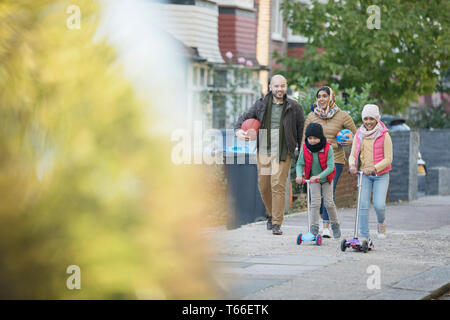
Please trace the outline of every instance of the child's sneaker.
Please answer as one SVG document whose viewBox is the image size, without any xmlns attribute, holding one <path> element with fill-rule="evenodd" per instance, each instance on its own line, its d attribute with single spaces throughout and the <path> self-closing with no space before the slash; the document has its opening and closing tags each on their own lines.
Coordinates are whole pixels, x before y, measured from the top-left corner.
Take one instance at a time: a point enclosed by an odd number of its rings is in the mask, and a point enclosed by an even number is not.
<svg viewBox="0 0 450 320">
<path fill-rule="evenodd" d="M 331 233 L 329 228 L 323 228 L 323 237 L 326 238 L 331 238 Z"/>
<path fill-rule="evenodd" d="M 319 232 L 319 227 L 315 225 L 311 225 L 310 227 L 310 231 L 315 237 Z"/>
<path fill-rule="evenodd" d="M 331 224 L 332 232 L 333 230 L 333 235 L 334 239 L 339 239 L 341 237 L 341 233 L 340 226 L 337 222 L 337 224 Z"/>
<path fill-rule="evenodd" d="M 382 224 L 378 224 L 377 233 L 377 238 L 380 239 L 385 239 L 386 237 L 386 224 L 384 221 Z"/>
</svg>

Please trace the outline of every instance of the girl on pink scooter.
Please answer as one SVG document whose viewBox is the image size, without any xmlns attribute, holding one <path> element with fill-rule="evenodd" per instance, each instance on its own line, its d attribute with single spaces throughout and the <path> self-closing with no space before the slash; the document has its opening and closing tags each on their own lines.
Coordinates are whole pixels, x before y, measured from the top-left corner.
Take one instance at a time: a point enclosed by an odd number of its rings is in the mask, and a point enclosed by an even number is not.
<svg viewBox="0 0 450 320">
<path fill-rule="evenodd" d="M 380 120 L 379 107 L 373 104 L 368 104 L 363 107 L 362 116 L 363 123 L 356 133 L 353 141 L 352 148 L 349 160 L 350 173 L 356 175 L 358 170 L 363 171 L 361 185 L 360 213 L 359 226 L 361 238 L 361 242 L 365 240 L 369 242 L 369 212 L 371 196 L 373 192 L 373 202 L 377 217 L 378 225 L 377 235 L 380 240 L 386 238 L 386 224 L 385 219 L 386 197 L 389 184 L 389 173 L 391 170 L 391 164 L 393 156 L 392 145 L 392 141 L 386 127 Z"/>
</svg>

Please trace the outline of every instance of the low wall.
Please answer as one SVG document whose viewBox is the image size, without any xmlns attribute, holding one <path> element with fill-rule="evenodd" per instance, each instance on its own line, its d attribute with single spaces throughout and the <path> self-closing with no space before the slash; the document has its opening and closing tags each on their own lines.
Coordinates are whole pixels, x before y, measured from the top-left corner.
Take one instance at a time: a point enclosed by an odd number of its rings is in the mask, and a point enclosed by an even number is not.
<svg viewBox="0 0 450 320">
<path fill-rule="evenodd" d="M 428 169 L 428 173 L 426 177 L 426 187 L 425 191 L 427 195 L 450 195 L 450 167 L 433 167 Z"/>
<path fill-rule="evenodd" d="M 420 150 L 422 157 L 422 159 L 426 162 L 427 168 L 438 167 L 450 167 L 450 148 L 449 144 L 450 140 L 450 130 L 448 129 L 428 130 L 430 129 L 419 129 L 420 139 Z"/>
<path fill-rule="evenodd" d="M 395 132 L 390 132 L 393 145 L 393 153 L 392 170 L 390 173 L 390 182 L 388 195 L 389 201 L 409 201 L 417 199 L 418 184 L 417 163 L 419 147 L 419 136 L 417 131 L 399 131 Z"/>
</svg>

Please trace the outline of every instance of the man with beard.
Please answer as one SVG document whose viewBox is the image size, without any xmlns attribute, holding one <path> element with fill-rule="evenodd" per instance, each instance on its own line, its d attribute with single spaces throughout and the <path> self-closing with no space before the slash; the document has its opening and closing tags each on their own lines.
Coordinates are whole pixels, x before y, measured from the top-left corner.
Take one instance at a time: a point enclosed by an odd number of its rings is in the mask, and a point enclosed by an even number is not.
<svg viewBox="0 0 450 320">
<path fill-rule="evenodd" d="M 296 147 L 302 145 L 303 128 L 305 119 L 303 109 L 297 101 L 286 97 L 287 81 L 282 75 L 274 75 L 271 79 L 269 86 L 270 90 L 266 96 L 257 100 L 251 108 L 240 116 L 235 127 L 235 135 L 242 140 L 251 140 L 244 130 L 240 129 L 243 122 L 248 119 L 257 119 L 261 124 L 257 137 L 257 151 L 258 185 L 261 196 L 268 213 L 267 228 L 275 235 L 282 235 L 281 226 L 284 218 L 286 183 L 292 160 L 296 161 L 295 154 Z"/>
</svg>

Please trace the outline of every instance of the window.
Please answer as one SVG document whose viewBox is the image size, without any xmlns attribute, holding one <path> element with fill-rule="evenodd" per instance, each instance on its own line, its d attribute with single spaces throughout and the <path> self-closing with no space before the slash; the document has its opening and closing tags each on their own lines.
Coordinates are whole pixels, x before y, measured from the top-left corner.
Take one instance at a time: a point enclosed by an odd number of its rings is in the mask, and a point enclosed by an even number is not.
<svg viewBox="0 0 450 320">
<path fill-rule="evenodd" d="M 197 87 L 199 85 L 198 80 L 198 67 L 194 67 L 193 70 L 193 75 L 192 73 L 193 78 L 192 80 L 194 86 Z"/>
<path fill-rule="evenodd" d="M 206 88 L 208 84 L 209 80 L 208 81 L 208 76 L 210 73 L 207 67 L 201 65 L 197 65 L 192 68 L 192 83 L 193 87 L 198 88 Z"/>
<path fill-rule="evenodd" d="M 280 4 L 282 0 L 272 0 L 272 13 L 271 17 L 272 25 L 272 39 L 277 40 L 284 40 L 283 37 L 283 19 Z"/>
<path fill-rule="evenodd" d="M 288 37 L 287 41 L 290 43 L 307 43 L 309 39 L 303 36 L 298 34 L 294 34 L 291 28 L 288 28 L 288 32 L 287 39 Z"/>
<path fill-rule="evenodd" d="M 235 70 L 234 77 L 235 81 L 239 86 L 240 87 L 244 88 L 248 88 L 250 84 L 249 73 L 249 72 L 244 69 L 238 69 L 240 70 Z"/>
<path fill-rule="evenodd" d="M 206 69 L 202 68 L 200 70 L 200 86 L 205 87 L 206 85 L 206 81 L 205 70 Z"/>
<path fill-rule="evenodd" d="M 217 88 L 226 88 L 227 86 L 227 71 L 225 70 L 218 70 L 215 72 L 214 79 L 214 86 Z"/>
<path fill-rule="evenodd" d="M 216 95 L 213 100 L 212 111 L 212 122 L 213 128 L 221 129 L 226 128 L 226 96 L 222 95 Z"/>
</svg>

